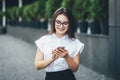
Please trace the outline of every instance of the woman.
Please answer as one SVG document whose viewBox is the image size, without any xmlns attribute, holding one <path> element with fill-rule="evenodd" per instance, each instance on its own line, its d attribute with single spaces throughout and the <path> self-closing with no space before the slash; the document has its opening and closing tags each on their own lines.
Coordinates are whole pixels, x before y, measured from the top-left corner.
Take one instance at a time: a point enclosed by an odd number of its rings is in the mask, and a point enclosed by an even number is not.
<svg viewBox="0 0 120 80">
<path fill-rule="evenodd" d="M 84 44 L 81 42 L 76 38 L 75 39 L 74 28 L 74 20 L 73 16 L 69 10 L 65 8 L 58 8 L 53 15 L 51 22 L 51 30 L 49 34 L 43 36 L 39 39 L 35 41 L 36 44 L 38 48 L 37 49 L 35 60 L 35 68 L 38 70 L 45 68 L 46 74 L 45 80 L 76 80 L 74 76 L 73 72 L 76 72 L 78 70 L 80 62 L 80 54 L 82 51 L 84 47 Z"/>
</svg>

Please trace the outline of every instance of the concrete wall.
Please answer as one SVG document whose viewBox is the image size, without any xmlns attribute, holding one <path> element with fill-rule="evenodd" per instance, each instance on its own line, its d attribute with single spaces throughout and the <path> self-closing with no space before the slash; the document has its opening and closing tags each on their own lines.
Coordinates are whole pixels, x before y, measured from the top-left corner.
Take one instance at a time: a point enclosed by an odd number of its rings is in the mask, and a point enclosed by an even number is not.
<svg viewBox="0 0 120 80">
<path fill-rule="evenodd" d="M 26 27 L 27 28 L 23 27 L 17 27 L 13 26 L 15 27 L 9 26 L 8 25 L 7 30 L 8 34 L 14 35 L 14 36 L 24 40 L 34 45 L 35 45 L 34 41 L 40 38 L 42 35 L 47 34 L 47 31 L 46 30 L 42 30 L 30 28 Z"/>
<path fill-rule="evenodd" d="M 83 42 L 85 43 L 85 48 L 82 54 L 81 55 L 81 63 L 89 68 L 101 73 L 107 74 L 110 73 L 109 68 L 109 50 L 108 52 L 109 46 L 108 47 L 109 43 L 109 38 L 108 36 L 94 35 L 79 35 L 79 39 Z"/>
<path fill-rule="evenodd" d="M 82 64 L 87 67 L 91 69 L 100 73 L 108 74 L 109 72 L 108 68 L 109 64 L 109 60 L 108 62 L 109 58 L 108 47 L 109 37 L 107 36 L 97 35 L 93 35 L 79 34 L 78 37 L 81 41 L 81 42 L 85 43 L 85 48 L 82 54 L 81 55 L 81 64 Z M 16 27 L 8 26 L 7 28 L 8 34 L 14 35 L 15 36 L 26 41 L 31 43 L 31 44 L 35 45 L 34 42 L 35 40 L 39 38 L 43 35 L 47 33 L 47 31 L 46 30 L 42 30 L 30 28 Z"/>
</svg>

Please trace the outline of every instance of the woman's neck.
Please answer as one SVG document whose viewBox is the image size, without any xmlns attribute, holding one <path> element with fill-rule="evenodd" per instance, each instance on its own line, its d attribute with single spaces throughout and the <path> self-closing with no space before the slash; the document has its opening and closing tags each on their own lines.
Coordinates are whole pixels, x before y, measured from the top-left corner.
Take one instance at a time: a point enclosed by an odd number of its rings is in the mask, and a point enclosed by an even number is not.
<svg viewBox="0 0 120 80">
<path fill-rule="evenodd" d="M 59 38 L 61 38 L 65 36 L 65 34 L 62 35 L 60 34 L 55 33 L 55 35 Z"/>
</svg>

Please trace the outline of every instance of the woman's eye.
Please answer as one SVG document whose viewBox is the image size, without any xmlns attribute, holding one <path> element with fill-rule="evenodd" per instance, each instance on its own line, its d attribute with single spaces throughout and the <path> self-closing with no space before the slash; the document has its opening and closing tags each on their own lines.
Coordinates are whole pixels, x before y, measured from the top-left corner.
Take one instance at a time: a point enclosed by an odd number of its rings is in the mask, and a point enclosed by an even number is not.
<svg viewBox="0 0 120 80">
<path fill-rule="evenodd" d="M 65 22 L 62 24 L 67 25 L 68 25 L 68 22 Z"/>
<path fill-rule="evenodd" d="M 61 22 L 59 21 L 57 21 L 57 24 L 61 24 Z"/>
</svg>

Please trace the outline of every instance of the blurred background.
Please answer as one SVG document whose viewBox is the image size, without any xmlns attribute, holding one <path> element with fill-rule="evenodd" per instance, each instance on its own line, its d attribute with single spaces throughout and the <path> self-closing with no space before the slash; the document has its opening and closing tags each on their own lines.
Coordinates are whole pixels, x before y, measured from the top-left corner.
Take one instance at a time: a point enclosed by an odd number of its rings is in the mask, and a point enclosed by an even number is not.
<svg viewBox="0 0 120 80">
<path fill-rule="evenodd" d="M 119 6 L 120 2 L 119 0 L 0 0 L 0 55 L 3 54 L 0 58 L 0 80 L 13 80 L 20 79 L 21 77 L 13 77 L 14 75 L 19 76 L 19 75 L 24 76 L 22 79 L 25 80 L 30 78 L 31 80 L 35 79 L 36 80 L 44 80 L 44 76 L 43 71 L 38 71 L 34 70 L 34 58 L 36 53 L 36 49 L 34 41 L 38 39 L 43 35 L 47 33 L 50 29 L 50 21 L 53 14 L 56 9 L 60 7 L 65 7 L 71 10 L 75 19 L 75 26 L 76 24 L 75 31 L 76 35 L 80 40 L 81 42 L 85 43 L 85 48 L 82 54 L 81 55 L 81 65 L 77 73 L 75 73 L 78 80 L 119 80 L 120 72 L 120 64 L 119 60 L 120 54 L 120 36 L 119 38 L 120 30 L 120 14 L 119 16 L 120 10 L 119 11 L 120 4 Z M 17 63 L 21 62 L 25 62 L 23 61 L 29 61 L 27 62 L 31 64 L 25 64 L 18 65 Z M 9 65 L 11 61 L 12 64 L 10 70 L 9 69 L 4 71 L 4 69 L 6 69 Z M 13 75 L 8 74 L 13 70 Z M 24 72 L 19 72 L 22 68 Z M 29 70 L 28 65 L 32 66 Z M 18 55 L 22 56 L 22 58 L 18 56 Z M 7 57 L 8 61 L 5 61 Z M 34 72 L 29 72 L 31 70 Z M 14 57 L 18 57 L 17 59 Z M 14 70 L 14 69 L 14 68 L 18 70 Z M 14 45 L 11 47 L 9 46 Z M 8 54 L 11 53 L 12 55 Z M 27 67 L 23 66 L 26 65 Z M 30 76 L 29 78 L 27 77 Z"/>
</svg>

